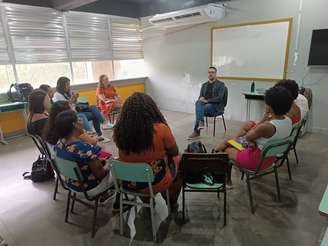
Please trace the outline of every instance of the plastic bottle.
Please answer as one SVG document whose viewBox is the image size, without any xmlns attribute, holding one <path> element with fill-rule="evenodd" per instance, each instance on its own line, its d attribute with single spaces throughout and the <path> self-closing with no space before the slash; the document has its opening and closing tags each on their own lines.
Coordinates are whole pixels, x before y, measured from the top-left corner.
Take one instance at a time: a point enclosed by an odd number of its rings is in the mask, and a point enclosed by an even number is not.
<svg viewBox="0 0 328 246">
<path fill-rule="evenodd" d="M 254 93 L 255 91 L 255 83 L 256 82 L 252 81 L 251 88 L 251 92 Z"/>
</svg>

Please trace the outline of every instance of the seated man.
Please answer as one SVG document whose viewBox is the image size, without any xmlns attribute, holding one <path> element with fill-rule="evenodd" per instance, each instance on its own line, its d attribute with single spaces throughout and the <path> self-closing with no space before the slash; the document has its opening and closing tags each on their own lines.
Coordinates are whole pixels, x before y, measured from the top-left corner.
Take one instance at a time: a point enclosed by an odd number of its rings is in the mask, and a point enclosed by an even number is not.
<svg viewBox="0 0 328 246">
<path fill-rule="evenodd" d="M 217 80 L 217 69 L 214 67 L 209 67 L 208 72 L 208 82 L 206 82 L 202 85 L 200 95 L 198 100 L 195 105 L 196 116 L 196 120 L 194 128 L 194 132 L 190 135 L 188 139 L 194 139 L 200 137 L 200 130 L 204 128 L 204 116 L 213 116 L 218 114 L 224 111 L 225 104 L 224 97 L 226 89 L 225 84 L 221 81 Z"/>
</svg>

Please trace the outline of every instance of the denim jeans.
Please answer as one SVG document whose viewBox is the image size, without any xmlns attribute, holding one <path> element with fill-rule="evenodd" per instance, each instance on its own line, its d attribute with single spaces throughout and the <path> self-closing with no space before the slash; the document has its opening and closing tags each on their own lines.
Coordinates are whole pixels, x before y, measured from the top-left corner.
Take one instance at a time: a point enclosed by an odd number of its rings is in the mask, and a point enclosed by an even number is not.
<svg viewBox="0 0 328 246">
<path fill-rule="evenodd" d="M 101 136 L 102 134 L 101 127 L 101 123 L 103 123 L 105 119 L 104 120 L 104 116 L 101 113 L 96 106 L 92 105 L 91 107 L 90 105 L 89 111 L 81 112 L 77 113 L 78 117 L 79 117 L 82 119 L 84 128 L 86 131 L 92 131 L 92 129 L 89 122 L 91 120 L 93 121 L 93 125 L 98 135 Z"/>
<path fill-rule="evenodd" d="M 216 107 L 215 105 L 210 103 L 206 103 L 202 101 L 198 100 L 195 105 L 196 120 L 194 128 L 194 132 L 199 133 L 200 133 L 199 129 L 198 128 L 200 122 L 203 122 L 204 124 L 204 117 L 207 116 L 215 116 L 213 115 L 217 114 Z"/>
</svg>

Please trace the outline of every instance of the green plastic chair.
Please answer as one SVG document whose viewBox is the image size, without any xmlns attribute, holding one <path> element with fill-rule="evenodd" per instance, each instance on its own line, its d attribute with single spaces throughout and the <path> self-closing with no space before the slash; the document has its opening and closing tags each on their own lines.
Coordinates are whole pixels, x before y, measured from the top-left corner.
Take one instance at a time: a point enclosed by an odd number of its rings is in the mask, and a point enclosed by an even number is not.
<svg viewBox="0 0 328 246">
<path fill-rule="evenodd" d="M 123 235 L 123 208 L 124 204 L 131 205 L 135 207 L 137 206 L 146 207 L 150 208 L 151 216 L 152 227 L 153 239 L 156 243 L 157 239 L 154 217 L 155 195 L 153 191 L 152 184 L 154 181 L 154 175 L 152 169 L 150 165 L 146 163 L 130 163 L 124 162 L 117 160 L 111 160 L 111 169 L 112 175 L 114 179 L 116 190 L 120 195 L 120 234 Z M 130 182 L 139 182 L 148 183 L 149 193 L 140 193 L 135 191 L 129 190 L 124 188 L 122 184 L 123 181 Z M 137 196 L 142 197 L 150 197 L 150 203 L 143 203 L 137 202 Z M 166 197 L 168 208 L 168 212 L 170 215 L 170 204 L 169 193 L 166 189 Z M 133 200 L 129 200 L 127 195 L 133 196 Z"/>
<path fill-rule="evenodd" d="M 247 169 L 242 167 L 236 162 L 232 163 L 238 168 L 239 168 L 242 173 L 242 181 L 246 174 L 246 180 L 249 196 L 251 211 L 253 214 L 255 211 L 253 201 L 250 181 L 257 178 L 273 173 L 275 174 L 275 179 L 277 192 L 277 196 L 279 203 L 281 200 L 279 182 L 278 173 L 277 169 L 282 165 L 287 158 L 293 142 L 291 136 L 281 140 L 275 140 L 267 142 L 263 147 L 262 151 L 262 155 L 257 165 L 257 168 L 254 170 Z M 272 165 L 262 170 L 264 160 L 269 157 L 276 157 L 277 159 Z M 291 173 L 289 163 L 287 160 L 287 167 L 290 180 L 291 178 Z"/>
<path fill-rule="evenodd" d="M 305 118 L 300 122 L 298 123 L 293 125 L 293 129 L 292 130 L 291 136 L 293 143 L 291 149 L 294 153 L 297 165 L 299 164 L 299 161 L 297 152 L 296 147 L 299 137 L 301 134 L 302 128 L 305 126 L 306 122 L 306 118 Z M 287 160 L 289 161 L 288 157 Z"/>
<path fill-rule="evenodd" d="M 96 226 L 97 214 L 99 203 L 100 197 L 110 189 L 100 193 L 93 197 L 90 197 L 86 191 L 76 191 L 68 186 L 66 185 L 68 192 L 66 208 L 65 222 L 68 223 L 69 210 L 70 206 L 70 201 L 72 200 L 71 208 L 70 212 L 73 213 L 74 209 L 75 201 L 76 201 L 90 208 L 93 208 L 94 212 L 93 216 L 92 229 L 91 237 L 94 238 L 96 231 Z M 71 161 L 65 160 L 56 156 L 55 157 L 55 162 L 56 167 L 60 174 L 66 178 L 66 180 L 70 179 L 74 181 L 86 182 L 77 163 Z M 83 193 L 85 197 L 89 201 L 94 201 L 94 205 L 90 205 L 90 204 L 76 197 L 77 193 Z"/>
<path fill-rule="evenodd" d="M 183 153 L 181 162 L 183 177 L 182 202 L 183 217 L 183 221 L 185 221 L 185 193 L 190 192 L 204 192 L 217 193 L 218 200 L 220 192 L 224 194 L 224 201 L 223 205 L 224 213 L 224 227 L 226 224 L 226 208 L 227 204 L 226 183 L 226 179 L 228 172 L 229 162 L 227 153 Z M 205 173 L 211 173 L 213 178 L 214 173 L 215 175 L 215 181 L 211 184 L 207 184 L 203 182 L 197 183 L 192 183 L 188 182 L 188 178 L 191 173 L 198 173 L 201 175 Z"/>
</svg>

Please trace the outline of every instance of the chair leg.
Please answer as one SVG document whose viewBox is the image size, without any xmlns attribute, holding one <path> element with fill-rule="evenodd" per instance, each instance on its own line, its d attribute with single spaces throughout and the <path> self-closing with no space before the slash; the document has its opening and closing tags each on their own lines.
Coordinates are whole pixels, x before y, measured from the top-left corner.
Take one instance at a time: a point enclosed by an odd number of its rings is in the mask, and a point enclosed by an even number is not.
<svg viewBox="0 0 328 246">
<path fill-rule="evenodd" d="M 299 164 L 299 161 L 296 149 L 296 147 L 294 147 L 294 152 L 297 165 Z"/>
<path fill-rule="evenodd" d="M 171 206 L 169 193 L 169 189 L 167 189 L 166 192 L 166 200 L 168 211 L 168 215 L 172 214 L 171 213 Z"/>
<path fill-rule="evenodd" d="M 155 243 L 157 241 L 156 232 L 157 234 L 156 229 L 155 223 L 154 212 L 154 202 L 153 198 L 150 198 L 150 207 L 151 219 L 152 227 L 153 239 Z"/>
<path fill-rule="evenodd" d="M 214 124 L 213 131 L 213 135 L 215 138 L 216 128 L 216 117 L 214 117 Z"/>
<path fill-rule="evenodd" d="M 292 178 L 290 164 L 288 156 L 287 155 L 286 162 L 288 172 L 289 180 L 292 180 Z"/>
<path fill-rule="evenodd" d="M 281 200 L 280 192 L 279 181 L 277 167 L 274 167 L 275 178 L 276 182 L 277 194 L 278 202 L 282 201 Z"/>
<path fill-rule="evenodd" d="M 243 180 L 245 175 L 245 173 L 243 171 L 241 174 L 241 180 Z"/>
<path fill-rule="evenodd" d="M 91 237 L 93 238 L 95 237 L 96 229 L 97 214 L 98 210 L 98 206 L 100 197 L 98 196 L 96 200 L 95 199 L 94 212 L 93 220 L 92 229 L 92 233 Z"/>
<path fill-rule="evenodd" d="M 123 194 L 121 191 L 120 196 L 120 234 L 123 235 Z"/>
<path fill-rule="evenodd" d="M 182 206 L 183 220 L 183 224 L 185 221 L 185 191 L 183 186 L 182 193 Z"/>
<path fill-rule="evenodd" d="M 75 203 L 76 193 L 73 193 L 72 202 L 71 209 L 71 213 L 74 213 L 74 207 Z"/>
<path fill-rule="evenodd" d="M 222 117 L 225 133 L 227 131 L 225 119 L 223 114 L 222 113 Z"/>
<path fill-rule="evenodd" d="M 226 190 L 224 190 L 224 226 L 226 226 L 226 214 L 227 200 L 226 202 L 227 198 L 226 195 L 227 197 Z"/>
<path fill-rule="evenodd" d="M 54 192 L 53 196 L 53 200 L 56 200 L 56 196 L 58 191 L 59 180 L 58 175 L 56 178 Z"/>
<path fill-rule="evenodd" d="M 69 189 L 67 199 L 66 210 L 65 221 L 67 224 L 68 220 L 69 213 L 70 203 L 71 195 L 71 191 Z"/>
<path fill-rule="evenodd" d="M 254 215 L 254 211 L 255 213 L 253 201 L 252 195 L 251 186 L 250 182 L 249 177 L 250 176 L 246 175 L 246 181 L 248 189 L 250 203 L 251 211 Z"/>
<path fill-rule="evenodd" d="M 206 124 L 206 128 L 208 128 L 208 117 L 205 117 Z"/>
</svg>

